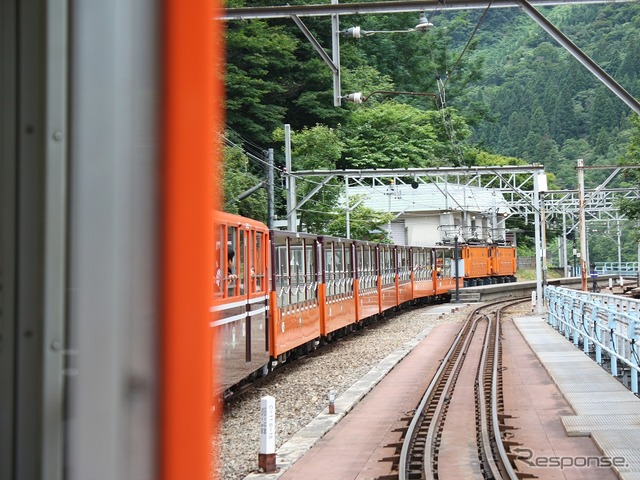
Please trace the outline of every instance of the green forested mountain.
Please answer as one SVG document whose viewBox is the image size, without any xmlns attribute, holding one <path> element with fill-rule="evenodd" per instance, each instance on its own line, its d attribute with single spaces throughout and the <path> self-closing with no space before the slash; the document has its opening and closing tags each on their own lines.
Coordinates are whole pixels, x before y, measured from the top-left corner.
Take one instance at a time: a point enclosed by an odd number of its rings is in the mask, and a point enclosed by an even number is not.
<svg viewBox="0 0 640 480">
<path fill-rule="evenodd" d="M 575 187 L 575 159 L 584 158 L 587 164 L 613 164 L 625 153 L 629 139 L 631 110 L 553 40 L 521 11 L 492 11 L 483 29 L 480 43 L 489 45 L 478 50 L 485 56 L 485 78 L 472 88 L 472 98 L 487 103 L 492 121 L 482 122 L 475 131 L 473 138 L 492 151 L 543 164 L 556 175 L 559 187 Z M 635 97 L 640 96 L 640 4 L 635 2 L 614 5 L 562 6 L 542 10 L 543 14 Z M 504 30 L 511 33 L 493 38 L 495 30 Z"/>
<path fill-rule="evenodd" d="M 229 22 L 227 33 L 227 137 L 234 148 L 225 176 L 237 196 L 239 185 L 262 178 L 261 149 L 276 147 L 276 163 L 282 166 L 282 124 L 290 123 L 294 132 L 294 170 L 316 165 L 328 168 L 408 167 L 526 162 L 544 164 L 558 188 L 576 187 L 575 159 L 583 158 L 587 165 L 635 161 L 640 128 L 627 107 L 518 8 L 472 11 L 426 12 L 434 26 L 426 33 L 377 34 L 356 39 L 341 38 L 342 94 L 360 91 L 366 95 L 376 90 L 436 93 L 440 97 L 376 94 L 363 104 L 333 107 L 331 72 L 291 20 Z M 576 5 L 541 9 L 542 13 L 634 96 L 640 97 L 640 2 L 612 4 Z M 358 24 L 365 31 L 404 30 L 417 24 L 417 14 L 341 16 L 341 30 Z M 329 192 L 304 213 L 308 222 L 320 228 L 328 223 L 312 217 L 336 210 L 335 196 Z M 330 52 L 330 19 L 309 16 L 302 20 L 326 49 Z M 230 210 L 255 215 L 255 204 L 243 201 L 226 205 Z M 609 175 L 606 171 L 588 171 L 587 184 L 596 185 Z M 237 160 L 237 145 L 250 153 L 245 162 Z M 250 5 L 268 5 L 273 2 L 257 0 Z M 228 6 L 243 6 L 242 0 L 233 0 Z M 303 178 L 301 192 L 310 188 Z"/>
</svg>

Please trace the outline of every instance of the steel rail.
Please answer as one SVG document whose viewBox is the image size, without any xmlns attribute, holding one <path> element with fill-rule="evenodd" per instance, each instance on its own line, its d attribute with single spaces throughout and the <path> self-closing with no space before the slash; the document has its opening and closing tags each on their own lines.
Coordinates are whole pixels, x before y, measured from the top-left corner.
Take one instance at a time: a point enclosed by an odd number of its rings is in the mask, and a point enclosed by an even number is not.
<svg viewBox="0 0 640 480">
<path fill-rule="evenodd" d="M 480 310 L 505 302 L 504 299 L 479 306 L 469 313 L 466 320 L 443 359 L 420 402 L 405 435 L 402 446 L 398 467 L 398 476 L 399 480 L 405 480 L 409 479 L 408 465 L 415 438 L 427 411 L 430 405 L 435 399 L 437 391 L 452 370 L 452 361 L 460 352 L 463 348 L 460 344 L 465 337 L 471 338 L 468 333 L 478 319 L 473 320 Z M 442 398 L 442 392 L 440 392 L 440 398 Z"/>
<path fill-rule="evenodd" d="M 509 307 L 528 300 L 529 299 L 511 302 L 498 310 L 496 320 L 496 340 L 495 345 L 491 392 L 492 400 L 492 419 L 493 435 L 495 440 L 495 444 L 500 458 L 502 469 L 502 477 L 507 477 L 511 480 L 519 480 L 519 477 L 512 466 L 502 440 L 502 434 L 499 427 L 498 406 L 498 396 L 497 392 L 498 386 L 498 363 L 500 363 L 500 341 L 501 329 L 500 318 L 503 310 Z"/>
<path fill-rule="evenodd" d="M 495 353 L 495 347 L 499 341 L 497 334 L 498 325 L 497 319 L 487 316 L 488 325 L 487 328 L 487 334 L 484 339 L 482 355 L 477 375 L 477 383 L 478 413 L 480 417 L 480 422 L 481 428 L 480 437 L 481 441 L 479 446 L 483 455 L 482 464 L 489 469 L 493 478 L 502 478 L 501 472 L 494 458 L 492 445 L 489 433 L 491 427 L 487 413 L 488 411 L 485 384 L 485 379 L 488 368 L 488 363 L 491 368 L 492 384 L 495 378 L 496 372 L 494 368 L 497 364 Z M 492 390 L 490 395 L 491 409 L 493 412 L 493 406 L 497 404 L 495 395 Z M 488 359 L 491 346 L 494 346 L 493 354 L 493 358 Z M 495 429 L 493 431 L 495 437 Z"/>
<path fill-rule="evenodd" d="M 508 455 L 503 443 L 500 428 L 498 406 L 498 366 L 500 355 L 500 314 L 502 310 L 516 304 L 528 301 L 528 297 L 509 301 L 500 300 L 479 306 L 469 314 L 428 387 L 405 434 L 398 466 L 398 480 L 414 479 L 415 472 L 411 471 L 411 454 L 420 430 L 428 428 L 423 453 L 423 478 L 430 479 L 438 477 L 433 466 L 437 451 L 435 444 L 438 430 L 448 407 L 448 400 L 451 396 L 458 376 L 470 345 L 480 322 L 487 319 L 487 329 L 477 375 L 479 403 L 479 412 L 482 418 L 481 432 L 482 442 L 480 446 L 484 453 L 483 464 L 494 478 L 507 478 L 514 480 L 519 478 L 510 462 Z M 491 372 L 491 408 L 487 407 L 485 382 L 483 376 L 487 374 L 488 368 Z M 480 316 L 480 310 L 503 304 L 497 311 L 495 319 L 491 319 L 484 315 Z M 493 344 L 493 352 L 489 349 Z M 493 438 L 489 438 L 491 430 Z M 487 413 L 490 412 L 491 422 Z"/>
<path fill-rule="evenodd" d="M 436 453 L 436 449 L 435 442 L 438 437 L 441 424 L 444 420 L 444 416 L 459 373 L 464 363 L 467 353 L 479 324 L 485 317 L 483 316 L 474 319 L 471 327 L 468 331 L 465 337 L 463 346 L 459 354 L 456 359 L 433 414 L 433 418 L 429 425 L 425 443 L 425 452 L 434 454 L 425 454 L 423 461 L 423 478 L 430 480 L 438 478 L 434 468 Z"/>
<path fill-rule="evenodd" d="M 447 352 L 426 391 L 406 432 L 402 447 L 398 468 L 398 476 L 399 480 L 407 480 L 408 476 L 407 467 L 411 451 L 419 425 L 424 417 L 424 414 L 436 393 L 437 388 L 442 382 L 449 368 L 452 357 L 460 351 L 459 345 L 461 341 L 467 334 L 472 324 L 471 321 L 476 311 L 482 307 L 474 309 L 468 316 L 467 319 Z"/>
</svg>

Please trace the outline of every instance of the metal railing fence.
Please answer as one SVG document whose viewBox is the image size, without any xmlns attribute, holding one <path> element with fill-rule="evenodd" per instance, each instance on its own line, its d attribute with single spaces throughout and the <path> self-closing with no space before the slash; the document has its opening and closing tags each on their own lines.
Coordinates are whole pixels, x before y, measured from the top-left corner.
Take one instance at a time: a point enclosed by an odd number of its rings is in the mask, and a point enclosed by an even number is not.
<svg viewBox="0 0 640 480">
<path fill-rule="evenodd" d="M 630 277 L 634 277 L 638 275 L 638 262 L 595 262 L 595 269 L 598 274 L 610 274 L 626 276 Z"/>
<path fill-rule="evenodd" d="M 548 323 L 573 342 L 577 348 L 581 338 L 583 342 L 583 351 L 588 355 L 592 346 L 595 351 L 595 361 L 602 366 L 604 352 L 610 358 L 611 375 L 618 377 L 619 363 L 630 370 L 631 391 L 638 393 L 639 354 L 637 345 L 640 333 L 640 301 L 623 297 L 578 291 L 560 287 L 548 286 L 544 293 L 547 304 Z"/>
</svg>

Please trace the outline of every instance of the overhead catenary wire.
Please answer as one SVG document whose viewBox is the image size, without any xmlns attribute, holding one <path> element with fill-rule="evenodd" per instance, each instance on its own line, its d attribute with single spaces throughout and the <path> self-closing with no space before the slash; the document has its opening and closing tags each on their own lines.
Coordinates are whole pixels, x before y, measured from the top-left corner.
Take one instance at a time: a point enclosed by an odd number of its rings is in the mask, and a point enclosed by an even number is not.
<svg viewBox="0 0 640 480">
<path fill-rule="evenodd" d="M 462 51 L 456 60 L 451 70 L 447 72 L 445 80 L 442 82 L 442 78 L 436 66 L 436 81 L 438 86 L 439 98 L 439 102 L 437 102 L 437 107 L 441 114 L 443 125 L 445 132 L 449 137 L 451 144 L 458 156 L 461 164 L 464 157 L 460 143 L 455 140 L 456 133 L 452 123 L 447 117 L 446 110 L 447 106 L 446 101 L 446 87 L 453 74 L 456 70 L 462 58 L 470 46 L 473 39 L 491 6 L 491 0 L 488 5 L 481 15 L 474 28 Z M 428 44 L 433 64 L 437 65 L 432 45 Z M 445 61 L 446 63 L 446 54 Z"/>
</svg>

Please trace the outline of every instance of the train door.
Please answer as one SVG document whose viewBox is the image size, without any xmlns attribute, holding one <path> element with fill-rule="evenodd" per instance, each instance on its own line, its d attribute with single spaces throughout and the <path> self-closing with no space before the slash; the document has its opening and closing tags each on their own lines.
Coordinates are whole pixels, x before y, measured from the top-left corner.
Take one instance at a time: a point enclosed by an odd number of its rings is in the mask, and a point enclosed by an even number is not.
<svg viewBox="0 0 640 480">
<path fill-rule="evenodd" d="M 413 282 L 414 292 L 413 297 L 414 299 L 431 296 L 435 296 L 434 288 L 432 250 L 424 247 L 413 247 L 412 251 L 413 263 L 412 267 L 413 271 Z"/>
<path fill-rule="evenodd" d="M 356 304 L 354 288 L 354 266 L 352 256 L 352 243 L 344 240 L 323 237 L 321 242 L 324 253 L 326 295 L 322 331 L 324 335 L 356 322 Z"/>
<path fill-rule="evenodd" d="M 272 250 L 273 280 L 271 288 L 270 320 L 271 342 L 271 355 L 280 356 L 320 336 L 320 299 L 324 297 L 324 285 L 320 282 L 317 253 L 319 246 L 316 236 L 295 234 L 288 232 L 272 231 Z"/>
<path fill-rule="evenodd" d="M 411 256 L 409 247 L 403 246 L 398 246 L 395 248 L 396 252 L 397 276 L 397 292 L 398 304 L 401 304 L 412 299 L 411 268 Z"/>
<path fill-rule="evenodd" d="M 453 259 L 454 251 L 452 248 L 446 247 L 439 247 L 434 249 L 434 262 L 435 266 L 434 277 L 436 295 L 446 295 L 451 289 L 455 288 L 455 271 Z"/>
<path fill-rule="evenodd" d="M 379 313 L 378 290 L 378 275 L 376 265 L 376 250 L 375 245 L 366 243 L 356 243 L 357 255 L 356 253 L 357 260 L 358 282 L 357 292 L 358 310 L 358 320 L 373 316 Z"/>
<path fill-rule="evenodd" d="M 237 267 L 242 264 L 246 254 L 240 246 L 244 247 L 244 242 L 241 237 L 237 223 L 226 222 L 220 224 L 217 228 L 215 239 L 216 250 L 215 255 L 214 303 L 212 309 L 214 316 L 213 326 L 218 329 L 218 336 L 220 343 L 218 364 L 222 366 L 220 385 L 224 390 L 248 375 L 253 371 L 250 364 L 245 367 L 251 356 L 251 346 L 247 341 L 247 305 L 240 295 L 241 287 L 240 283 L 244 277 L 244 273 Z M 239 368 L 228 368 L 233 365 Z"/>
<path fill-rule="evenodd" d="M 214 317 L 212 326 L 218 329 L 218 337 L 221 344 L 219 350 L 219 363 L 222 367 L 220 384 L 224 390 L 261 368 L 269 361 L 267 327 L 267 293 L 266 289 L 268 232 L 264 226 L 255 225 L 245 222 L 241 224 L 235 216 L 222 217 L 215 233 L 215 260 L 214 299 L 212 310 Z"/>
<path fill-rule="evenodd" d="M 396 260 L 393 246 L 385 245 L 380 245 L 379 253 L 380 259 L 380 266 L 381 288 L 380 294 L 381 312 L 397 305 L 396 272 Z"/>
</svg>

